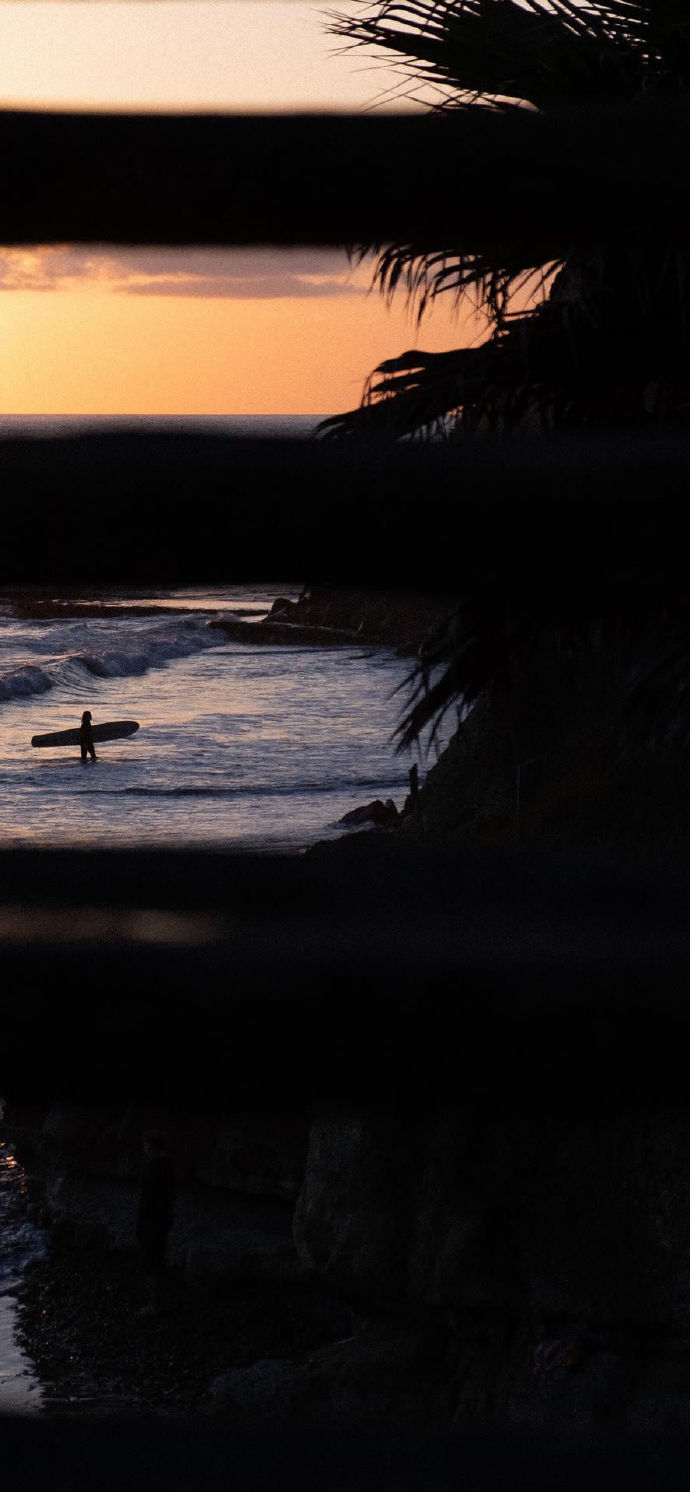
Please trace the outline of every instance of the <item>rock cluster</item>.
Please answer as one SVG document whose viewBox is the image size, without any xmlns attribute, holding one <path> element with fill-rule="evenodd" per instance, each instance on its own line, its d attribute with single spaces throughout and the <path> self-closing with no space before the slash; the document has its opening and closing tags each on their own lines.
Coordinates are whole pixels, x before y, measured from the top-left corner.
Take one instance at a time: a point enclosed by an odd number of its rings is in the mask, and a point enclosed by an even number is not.
<svg viewBox="0 0 690 1492">
<path fill-rule="evenodd" d="M 183 1127 L 194 1140 L 179 1157 L 187 1183 L 172 1260 L 179 1274 L 223 1289 L 246 1282 L 291 1290 L 300 1280 L 317 1282 L 327 1298 L 354 1312 L 351 1329 L 310 1349 L 234 1364 L 208 1378 L 208 1403 L 219 1413 L 248 1423 L 319 1419 L 326 1423 L 452 1424 L 470 1429 L 556 1427 L 690 1430 L 690 1211 L 690 1120 L 685 1112 L 579 1108 L 525 1094 L 525 1104 L 407 1104 L 400 1112 L 346 1109 L 315 1112 L 298 1137 L 286 1115 L 283 1142 L 276 1116 L 248 1115 L 225 1124 L 223 1146 L 209 1124 L 189 1114 Z M 43 1172 L 45 1209 L 81 1245 L 132 1248 L 132 1180 L 108 1174 L 114 1159 L 104 1142 L 108 1127 L 91 1114 L 54 1108 L 23 1144 L 35 1173 Z M 236 1148 L 241 1135 L 246 1168 L 241 1182 Z M 216 1178 L 205 1191 L 198 1177 Z"/>
<path fill-rule="evenodd" d="M 294 645 L 391 647 L 404 656 L 416 654 L 430 631 L 440 623 L 448 609 L 449 602 L 442 597 L 406 593 L 353 590 L 323 586 L 305 587 L 297 602 L 285 597 L 277 598 L 266 618 L 258 622 L 246 622 L 227 617 L 214 618 L 208 625 L 222 630 L 233 639 L 254 645 L 288 643 Z"/>
</svg>

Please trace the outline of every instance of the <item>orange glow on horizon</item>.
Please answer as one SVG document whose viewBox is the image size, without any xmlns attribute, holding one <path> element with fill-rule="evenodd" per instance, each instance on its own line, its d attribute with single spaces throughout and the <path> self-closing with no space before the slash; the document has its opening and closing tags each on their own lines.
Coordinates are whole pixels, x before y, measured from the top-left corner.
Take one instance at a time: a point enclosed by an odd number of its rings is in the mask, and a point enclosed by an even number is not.
<svg viewBox="0 0 690 1492">
<path fill-rule="evenodd" d="M 284 295 L 286 280 L 259 299 L 256 284 L 190 293 L 131 293 L 106 282 L 107 276 L 74 268 L 76 256 L 67 250 L 64 282 L 33 276 L 30 263 L 0 281 L 0 414 L 175 415 L 333 414 L 359 405 L 366 379 L 379 363 L 415 346 L 435 351 L 480 341 L 487 328 L 468 311 L 459 319 L 444 297 L 419 329 L 401 296 L 390 310 L 378 294 L 338 293 L 331 270 L 330 294 L 314 293 L 317 272 L 310 291 Z M 183 0 L 98 0 L 98 4 L 75 4 L 57 0 L 5 0 L 0 7 L 0 104 L 6 107 L 87 111 L 332 111 L 414 107 L 394 69 L 328 33 L 329 16 L 321 5 L 298 0 Z M 334 9 L 355 12 L 358 0 L 337 0 Z M 356 284 L 368 284 L 368 269 L 352 273 Z"/>
<path fill-rule="evenodd" d="M 377 364 L 414 346 L 435 351 L 476 341 L 479 326 L 471 316 L 460 321 L 441 303 L 419 330 L 402 300 L 389 310 L 379 295 L 300 298 L 240 299 L 126 295 L 92 288 L 70 290 L 14 291 L 0 295 L 0 412 L 7 414 L 197 415 L 330 414 L 358 405 L 366 378 Z"/>
</svg>

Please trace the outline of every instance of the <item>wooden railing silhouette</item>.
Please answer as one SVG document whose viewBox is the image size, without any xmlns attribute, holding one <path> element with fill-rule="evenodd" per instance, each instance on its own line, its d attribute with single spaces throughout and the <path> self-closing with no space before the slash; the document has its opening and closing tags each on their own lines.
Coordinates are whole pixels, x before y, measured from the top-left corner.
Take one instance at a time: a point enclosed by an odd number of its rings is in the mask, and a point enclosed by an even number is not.
<svg viewBox="0 0 690 1492">
<path fill-rule="evenodd" d="M 678 580 L 682 514 L 689 466 L 686 437 L 647 435 L 638 442 L 612 431 L 607 438 L 517 442 L 484 450 L 333 446 L 152 436 L 0 442 L 4 544 L 0 582 L 149 576 L 154 563 L 167 577 L 232 573 L 324 578 L 444 588 L 478 569 L 496 582 L 530 589 L 540 572 L 614 584 L 617 545 L 627 553 L 628 584 L 667 584 Z M 656 101 L 636 110 L 613 106 L 504 118 L 483 111 L 451 117 L 306 115 L 256 116 L 102 115 L 6 111 L 0 115 L 0 239 L 8 244 L 60 242 L 184 244 L 338 244 L 395 238 L 479 251 L 508 236 L 530 242 L 536 231 L 555 256 L 590 240 L 640 240 L 663 224 L 670 239 L 687 231 L 686 184 L 690 120 L 688 106 Z M 578 509 L 574 527 L 554 505 Z M 462 531 L 456 545 L 446 541 L 457 520 Z M 79 520 L 84 502 L 91 510 L 88 531 Z M 567 545 L 557 540 L 558 522 L 570 532 Z"/>
</svg>

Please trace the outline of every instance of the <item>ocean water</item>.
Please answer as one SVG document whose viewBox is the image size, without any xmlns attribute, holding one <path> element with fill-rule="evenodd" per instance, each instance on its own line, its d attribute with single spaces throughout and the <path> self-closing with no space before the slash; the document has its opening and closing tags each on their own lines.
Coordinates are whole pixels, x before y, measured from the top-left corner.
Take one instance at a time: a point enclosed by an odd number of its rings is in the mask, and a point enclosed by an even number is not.
<svg viewBox="0 0 690 1492">
<path fill-rule="evenodd" d="M 2 1126 L 2 1102 L 0 1098 L 0 1414 L 34 1413 L 42 1409 L 42 1391 L 31 1364 L 16 1341 L 16 1295 L 23 1271 L 30 1260 L 44 1256 L 46 1247 L 45 1234 L 27 1220 L 24 1204 L 25 1181 L 23 1172 L 4 1134 Z"/>
<path fill-rule="evenodd" d="M 88 597 L 107 604 L 107 616 L 35 617 L 16 614 L 28 604 L 26 592 L 0 594 L 0 846 L 165 846 L 297 851 L 321 837 L 343 832 L 337 820 L 352 807 L 375 798 L 391 798 L 402 807 L 412 758 L 397 756 L 391 740 L 402 706 L 398 691 L 411 665 L 388 650 L 237 643 L 211 624 L 220 615 L 258 621 L 282 589 L 276 584 L 209 589 L 112 593 Z M 31 736 L 78 726 L 83 709 L 91 709 L 94 722 L 133 718 L 141 724 L 135 736 L 97 746 L 98 762 L 81 765 L 78 747 L 31 748 Z M 143 606 L 157 608 L 144 616 L 133 611 Z"/>
<path fill-rule="evenodd" d="M 26 435 L 51 437 L 86 432 L 105 432 L 117 430 L 210 432 L 214 434 L 310 437 L 324 415 L 318 415 L 205 416 L 97 415 L 6 415 L 0 414 L 0 437 Z"/>
<path fill-rule="evenodd" d="M 27 615 L 27 592 L 0 591 L 0 846 L 167 846 L 298 852 L 318 839 L 344 832 L 337 822 L 349 809 L 374 798 L 391 798 L 402 807 L 413 757 L 397 755 L 391 739 L 400 716 L 410 664 L 392 650 L 239 644 L 208 624 L 220 613 L 257 621 L 286 590 L 275 579 L 237 586 L 229 573 L 227 586 L 161 591 L 153 574 L 147 589 L 95 593 L 82 598 L 108 603 L 106 616 Z M 207 418 L 0 416 L 0 435 L 72 433 L 76 430 L 132 427 L 310 435 L 321 416 L 211 417 Z M 132 738 L 101 745 L 96 764 L 80 765 L 78 748 L 32 749 L 31 735 L 75 727 L 88 707 L 95 721 L 136 718 L 141 728 Z M 132 609 L 144 605 L 157 609 L 142 617 Z"/>
</svg>

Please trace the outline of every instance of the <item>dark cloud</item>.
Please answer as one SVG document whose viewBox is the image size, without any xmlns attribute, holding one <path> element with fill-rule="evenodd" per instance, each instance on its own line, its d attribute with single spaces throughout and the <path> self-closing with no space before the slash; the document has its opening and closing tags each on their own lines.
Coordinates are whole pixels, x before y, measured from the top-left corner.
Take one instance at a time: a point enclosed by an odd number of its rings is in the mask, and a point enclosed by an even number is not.
<svg viewBox="0 0 690 1492">
<path fill-rule="evenodd" d="M 279 249 L 131 248 L 57 246 L 45 248 L 0 249 L 0 290 L 56 290 L 99 286 L 112 292 L 141 295 L 167 295 L 206 298 L 296 298 L 361 294 L 364 287 L 352 278 L 345 251 L 302 249 Z"/>
<path fill-rule="evenodd" d="M 222 277 L 161 277 L 144 284 L 133 282 L 121 288 L 129 294 L 149 296 L 154 295 L 212 298 L 249 299 L 273 299 L 282 297 L 297 298 L 351 295 L 360 295 L 365 293 L 362 287 L 330 281 L 316 282 L 288 275 L 282 276 L 274 275 L 242 279 L 230 276 Z"/>
</svg>

